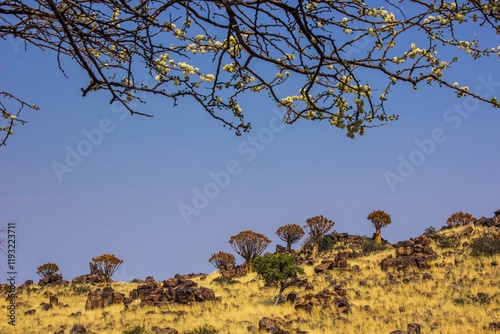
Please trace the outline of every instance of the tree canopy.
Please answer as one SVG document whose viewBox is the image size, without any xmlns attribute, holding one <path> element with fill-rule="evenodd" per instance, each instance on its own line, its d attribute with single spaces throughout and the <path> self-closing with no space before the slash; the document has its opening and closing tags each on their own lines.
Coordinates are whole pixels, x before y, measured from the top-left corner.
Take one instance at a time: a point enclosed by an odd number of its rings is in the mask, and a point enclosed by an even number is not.
<svg viewBox="0 0 500 334">
<path fill-rule="evenodd" d="M 279 283 L 280 287 L 279 293 L 276 299 L 275 303 L 278 304 L 284 290 L 291 285 L 290 279 L 297 277 L 298 274 L 305 274 L 304 270 L 295 263 L 293 257 L 286 254 L 264 254 L 266 255 L 257 257 L 254 261 L 255 270 L 264 281 L 266 284 Z"/>
<path fill-rule="evenodd" d="M 214 267 L 222 271 L 223 270 L 227 269 L 228 265 L 235 265 L 236 263 L 235 257 L 232 254 L 224 252 L 221 251 L 221 252 L 214 254 L 213 253 L 208 261 L 214 265 Z"/>
<path fill-rule="evenodd" d="M 49 275 L 51 275 L 58 272 L 59 270 L 58 266 L 56 264 L 52 263 L 45 263 L 37 268 L 37 270 L 36 274 L 43 278 Z"/>
<path fill-rule="evenodd" d="M 460 212 L 453 213 L 447 220 L 446 224 L 449 226 L 462 226 L 473 223 L 478 219 L 474 217 L 469 213 L 465 213 L 460 211 Z"/>
<path fill-rule="evenodd" d="M 291 245 L 297 242 L 303 237 L 305 233 L 303 229 L 299 225 L 295 224 L 288 224 L 278 228 L 275 233 L 276 233 L 281 240 L 286 242 L 287 244 L 287 251 L 291 251 Z"/>
<path fill-rule="evenodd" d="M 375 240 L 377 244 L 381 244 L 381 228 L 382 228 L 390 224 L 391 224 L 391 219 L 390 215 L 381 210 L 376 210 L 371 213 L 367 216 L 367 220 L 371 221 L 372 225 L 375 227 L 376 231 L 376 235 Z"/>
<path fill-rule="evenodd" d="M 313 258 L 318 254 L 321 240 L 331 229 L 336 223 L 321 215 L 310 218 L 306 220 L 306 224 L 304 227 L 308 233 L 310 238 L 313 245 Z"/>
<path fill-rule="evenodd" d="M 29 46 L 53 52 L 63 73 L 61 58 L 67 57 L 85 71 L 89 81 L 81 88 L 83 97 L 97 91 L 108 91 L 111 103 L 120 103 L 132 113 L 151 117 L 134 108 L 144 101 L 144 93 L 150 93 L 164 97 L 175 105 L 183 98 L 190 97 L 215 119 L 238 135 L 250 129 L 251 123 L 244 119 L 246 107 L 238 103 L 240 96 L 248 92 L 265 94 L 280 107 L 287 109 L 283 121 L 290 124 L 300 120 L 323 120 L 346 131 L 347 136 L 362 135 L 366 129 L 397 119 L 398 115 L 386 111 L 385 104 L 395 84 L 414 90 L 424 84 L 434 84 L 455 91 L 458 97 L 470 96 L 497 107 L 500 103 L 496 97 L 470 90 L 465 83 L 452 82 L 445 74 L 463 53 L 477 60 L 484 56 L 500 56 L 500 46 L 481 42 L 476 34 L 500 33 L 500 3 L 495 0 L 432 1 L 402 0 L 397 2 L 381 1 L 228 1 L 86 0 L 0 1 L 0 38 L 20 38 Z M 19 115 L 23 107 L 38 107 L 26 101 L 23 93 L 4 91 L 1 96 L 15 105 L 0 104 L 4 125 L 0 127 L 6 138 L 13 133 L 13 126 L 25 123 Z"/>
<path fill-rule="evenodd" d="M 245 259 L 246 267 L 249 272 L 253 271 L 252 263 L 255 258 L 263 253 L 271 241 L 265 235 L 257 233 L 248 229 L 247 231 L 243 231 L 238 234 L 231 237 L 229 242 L 234 251 Z"/>
<path fill-rule="evenodd" d="M 124 261 L 118 258 L 113 254 L 104 254 L 99 256 L 92 259 L 93 263 L 97 268 L 99 270 L 103 272 L 104 278 L 104 287 L 106 287 L 112 275 L 116 272 L 119 267 Z"/>
</svg>

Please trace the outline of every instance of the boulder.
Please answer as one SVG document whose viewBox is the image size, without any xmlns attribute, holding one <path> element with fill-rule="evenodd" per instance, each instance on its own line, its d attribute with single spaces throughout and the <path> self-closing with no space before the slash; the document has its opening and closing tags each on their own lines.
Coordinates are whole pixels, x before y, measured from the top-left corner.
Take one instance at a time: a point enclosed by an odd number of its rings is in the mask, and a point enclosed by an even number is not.
<svg viewBox="0 0 500 334">
<path fill-rule="evenodd" d="M 419 324 L 415 323 L 411 323 L 407 325 L 407 330 L 408 334 L 421 334 L 421 326 Z"/>
<path fill-rule="evenodd" d="M 84 326 L 80 324 L 75 324 L 70 331 L 70 334 L 75 333 L 87 333 L 87 332 Z"/>
<path fill-rule="evenodd" d="M 280 329 L 280 327 L 284 325 L 284 321 L 280 318 L 277 317 L 273 318 L 265 317 L 259 321 L 259 330 L 267 332 L 277 333 L 278 332 L 276 331 Z"/>
<path fill-rule="evenodd" d="M 79 276 L 72 279 L 72 283 L 77 284 L 95 284 L 104 283 L 105 279 L 105 277 L 103 271 L 96 265 L 92 263 L 89 263 L 90 270 L 89 274 Z M 109 278 L 108 282 L 112 282 L 111 278 L 110 280 Z"/>
<path fill-rule="evenodd" d="M 49 285 L 53 286 L 60 285 L 67 285 L 70 283 L 67 281 L 62 279 L 62 274 L 50 274 L 52 275 L 47 275 L 43 278 L 39 280 L 38 284 L 40 285 L 38 286 L 45 286 Z"/>
<path fill-rule="evenodd" d="M 110 287 L 107 287 L 102 290 L 98 289 L 95 291 L 88 294 L 88 296 L 85 307 L 85 310 L 90 310 L 107 307 L 114 304 L 118 304 L 124 302 L 125 295 L 116 291 Z"/>
<path fill-rule="evenodd" d="M 215 293 L 211 289 L 203 287 L 198 287 L 196 282 L 186 279 L 179 275 L 174 276 L 176 277 L 164 280 L 162 284 L 155 282 L 151 277 L 147 284 L 141 285 L 129 292 L 129 297 L 123 303 L 127 306 L 135 300 L 140 300 L 140 306 L 161 306 L 170 303 L 178 303 L 187 304 L 195 302 L 201 302 L 213 300 L 216 300 Z"/>
<path fill-rule="evenodd" d="M 244 265 L 236 266 L 230 264 L 226 269 L 221 271 L 221 275 L 226 278 L 236 278 L 245 276 L 247 273 L 247 271 Z"/>
</svg>

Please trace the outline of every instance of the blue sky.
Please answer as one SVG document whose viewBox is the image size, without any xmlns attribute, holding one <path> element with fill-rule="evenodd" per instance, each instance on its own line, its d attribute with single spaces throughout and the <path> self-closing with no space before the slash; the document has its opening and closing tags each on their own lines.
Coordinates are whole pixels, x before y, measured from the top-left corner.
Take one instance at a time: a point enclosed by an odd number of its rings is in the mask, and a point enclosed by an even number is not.
<svg viewBox="0 0 500 334">
<path fill-rule="evenodd" d="M 321 214 L 336 222 L 335 231 L 371 236 L 374 230 L 365 217 L 373 210 L 384 210 L 392 216 L 392 224 L 382 231 L 382 237 L 394 242 L 418 236 L 429 226 L 441 227 L 452 213 L 465 210 L 477 217 L 489 217 L 499 208 L 500 158 L 498 152 L 500 111 L 485 104 L 477 104 L 436 87 L 421 87 L 416 92 L 404 86 L 392 91 L 387 107 L 388 112 L 400 114 L 400 120 L 369 131 L 352 141 L 341 131 L 326 123 L 304 122 L 283 126 L 278 117 L 280 111 L 263 96 L 248 95 L 240 102 L 253 126 L 252 131 L 239 137 L 223 128 L 191 101 L 183 101 L 175 108 L 167 101 L 148 96 L 138 110 L 154 114 L 154 118 L 131 116 L 110 105 L 107 93 L 94 93 L 83 99 L 79 88 L 87 85 L 87 79 L 79 68 L 66 64 L 67 80 L 58 69 L 55 56 L 29 46 L 28 53 L 14 40 L 0 42 L 0 87 L 41 107 L 42 111 L 25 111 L 23 117 L 29 124 L 16 128 L 16 133 L 0 151 L 0 226 L 15 220 L 17 228 L 17 248 L 18 282 L 36 278 L 36 267 L 47 262 L 57 263 L 66 280 L 87 273 L 90 258 L 111 252 L 125 261 L 114 279 L 129 280 L 153 275 L 156 279 L 166 279 L 177 273 L 211 272 L 215 269 L 207 262 L 211 254 L 222 251 L 234 253 L 228 243 L 229 237 L 249 228 L 274 240 L 267 250 L 272 251 L 279 240 L 274 233 L 278 227 L 288 223 L 304 224 L 306 219 Z M 449 76 L 474 89 L 500 96 L 500 76 L 498 58 L 475 62 L 465 59 L 464 64 L 455 65 Z M 79 149 L 87 155 L 73 161 L 72 170 L 57 174 L 53 165 L 66 163 L 68 152 Z M 206 191 L 213 197 L 193 204 L 196 193 Z M 212 174 L 227 175 L 216 189 Z M 186 219 L 179 208 L 194 208 Z M 499 44 L 496 35 L 489 42 Z M 93 138 L 95 144 L 91 144 L 85 133 Z"/>
</svg>

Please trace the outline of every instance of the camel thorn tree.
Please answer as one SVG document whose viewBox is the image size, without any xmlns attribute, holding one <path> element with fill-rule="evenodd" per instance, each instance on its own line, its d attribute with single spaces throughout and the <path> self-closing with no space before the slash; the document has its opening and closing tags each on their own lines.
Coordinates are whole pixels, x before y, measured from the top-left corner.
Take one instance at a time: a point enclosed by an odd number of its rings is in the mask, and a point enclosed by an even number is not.
<svg viewBox="0 0 500 334">
<path fill-rule="evenodd" d="M 229 242 L 234 251 L 238 254 L 244 258 L 247 271 L 249 272 L 253 272 L 253 260 L 258 256 L 262 254 L 267 247 L 271 241 L 267 237 L 263 235 L 250 230 L 246 230 L 248 231 L 243 231 L 236 235 L 231 237 Z"/>
<path fill-rule="evenodd" d="M 398 119 L 398 115 L 386 113 L 386 103 L 395 87 L 413 91 L 425 85 L 434 85 L 455 93 L 459 97 L 470 97 L 499 108 L 500 102 L 486 90 L 478 91 L 453 80 L 467 80 L 466 73 L 445 74 L 454 66 L 470 59 L 481 63 L 500 55 L 500 48 L 491 34 L 500 34 L 500 5 L 497 0 L 425 1 L 402 0 L 397 2 L 335 1 L 165 1 L 155 0 L 141 1 L 91 0 L 69 1 L 30 1 L 0 1 L 0 38 L 4 40 L 17 39 L 27 47 L 38 48 L 54 55 L 62 72 L 60 58 L 79 67 L 87 79 L 81 90 L 84 97 L 98 91 L 107 91 L 110 101 L 132 114 L 150 116 L 133 107 L 144 102 L 148 92 L 176 105 L 184 98 L 190 98 L 215 120 L 238 135 L 250 129 L 250 122 L 245 120 L 245 106 L 238 103 L 245 94 L 263 94 L 285 111 L 283 121 L 289 125 L 301 120 L 324 121 L 344 131 L 350 139 L 368 129 Z M 13 133 L 13 124 L 22 124 L 19 105 L 31 105 L 16 97 L 14 105 L 7 105 L 14 95 L 6 89 L 0 107 L 5 120 L 0 128 L 6 138 Z M 364 45 L 358 52 L 351 51 L 359 44 Z"/>
<path fill-rule="evenodd" d="M 289 279 L 297 277 L 298 274 L 305 274 L 304 270 L 295 263 L 293 257 L 286 254 L 266 254 L 263 256 L 258 256 L 254 261 L 255 270 L 264 281 L 267 284 L 276 283 L 276 282 L 280 284 L 280 289 L 277 297 L 274 304 L 278 304 L 285 289 L 291 285 Z"/>
<path fill-rule="evenodd" d="M 381 244 L 381 228 L 382 228 L 390 224 L 391 224 L 391 219 L 390 215 L 380 210 L 376 210 L 378 211 L 374 211 L 368 215 L 367 220 L 370 220 L 372 224 L 375 228 L 376 229 L 376 233 L 375 240 L 376 244 Z"/>
</svg>

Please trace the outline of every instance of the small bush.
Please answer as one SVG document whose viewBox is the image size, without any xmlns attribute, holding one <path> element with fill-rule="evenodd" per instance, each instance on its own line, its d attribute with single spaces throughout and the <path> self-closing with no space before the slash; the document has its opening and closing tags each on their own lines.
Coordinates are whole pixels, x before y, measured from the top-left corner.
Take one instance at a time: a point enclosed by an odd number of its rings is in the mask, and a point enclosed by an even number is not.
<svg viewBox="0 0 500 334">
<path fill-rule="evenodd" d="M 436 232 L 436 228 L 432 226 L 431 226 L 427 228 L 426 228 L 424 232 L 424 234 L 434 234 Z"/>
<path fill-rule="evenodd" d="M 460 241 L 459 239 L 451 236 L 440 236 L 442 237 L 438 237 L 437 240 L 438 245 L 442 248 L 454 248 L 458 246 Z"/>
<path fill-rule="evenodd" d="M 492 234 L 484 234 L 482 237 L 474 239 L 470 242 L 471 255 L 475 257 L 488 256 L 492 256 L 496 254 L 500 253 L 500 238 Z"/>
<path fill-rule="evenodd" d="M 146 282 L 145 281 L 137 278 L 135 278 L 129 282 L 132 283 L 137 283 L 141 284 Z"/>
<path fill-rule="evenodd" d="M 221 276 L 212 280 L 212 282 L 222 285 L 233 285 L 241 282 L 238 281 L 231 277 L 225 277 Z"/>
<path fill-rule="evenodd" d="M 56 264 L 52 263 L 45 263 L 37 268 L 37 270 L 36 275 L 37 273 L 40 277 L 44 278 L 47 276 L 57 273 L 59 270 L 58 266 Z"/>
<path fill-rule="evenodd" d="M 323 237 L 320 242 L 319 249 L 321 251 L 329 251 L 333 250 L 334 246 L 335 246 L 336 242 L 332 237 L 327 235 L 328 236 Z"/>
<path fill-rule="evenodd" d="M 478 292 L 477 295 L 467 295 L 464 297 L 457 298 L 453 298 L 453 303 L 457 304 L 458 305 L 474 304 L 485 305 L 489 305 L 495 298 L 495 296 L 490 296 L 487 294 L 482 292 Z"/>
<path fill-rule="evenodd" d="M 91 287 L 87 285 L 84 285 L 80 286 L 72 286 L 71 289 L 72 290 L 74 295 L 81 295 L 91 293 L 92 291 Z"/>
<path fill-rule="evenodd" d="M 189 331 L 185 331 L 184 334 L 214 334 L 219 332 L 211 325 L 205 324 L 205 325 L 198 327 L 195 328 Z"/>
<path fill-rule="evenodd" d="M 151 331 L 147 330 L 145 325 L 141 326 L 137 325 L 137 326 L 127 329 L 122 332 L 124 334 L 149 334 L 150 332 Z"/>
<path fill-rule="evenodd" d="M 362 245 L 362 249 L 363 253 L 374 253 L 386 250 L 387 249 L 387 245 L 381 244 L 377 244 L 375 240 L 371 239 L 366 239 Z"/>
</svg>

